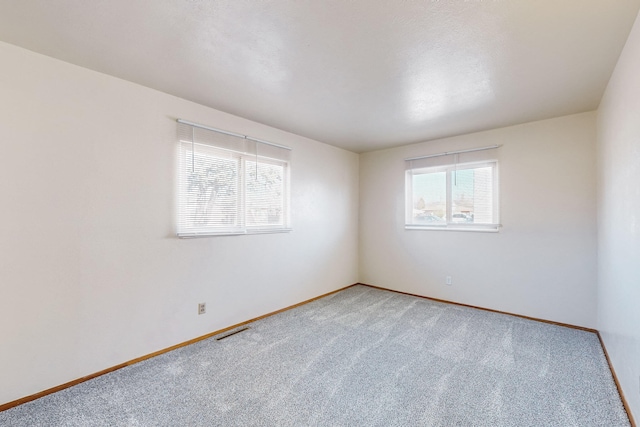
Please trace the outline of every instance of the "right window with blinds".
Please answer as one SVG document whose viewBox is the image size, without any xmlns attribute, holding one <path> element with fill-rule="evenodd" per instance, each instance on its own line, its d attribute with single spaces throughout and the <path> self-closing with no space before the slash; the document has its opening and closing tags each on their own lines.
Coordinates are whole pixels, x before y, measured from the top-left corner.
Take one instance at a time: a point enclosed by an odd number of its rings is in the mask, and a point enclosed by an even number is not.
<svg viewBox="0 0 640 427">
<path fill-rule="evenodd" d="M 406 216 L 405 229 L 433 229 L 440 230 L 497 231 L 499 226 L 498 173 L 498 163 L 496 159 L 477 161 L 459 161 L 461 154 L 408 159 L 406 163 Z M 466 159 L 479 157 L 476 153 L 474 156 L 466 155 Z"/>
</svg>

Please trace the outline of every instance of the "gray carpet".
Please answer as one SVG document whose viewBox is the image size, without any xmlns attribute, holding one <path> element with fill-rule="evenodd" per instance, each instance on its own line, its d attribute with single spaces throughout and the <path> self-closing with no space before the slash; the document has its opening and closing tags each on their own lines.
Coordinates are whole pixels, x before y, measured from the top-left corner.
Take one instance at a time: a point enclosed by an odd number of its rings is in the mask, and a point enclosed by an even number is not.
<svg viewBox="0 0 640 427">
<path fill-rule="evenodd" d="M 217 342 L 213 338 L 179 349 L 0 413 L 1 426 L 400 426 L 630 426 L 596 334 L 423 299 L 357 285 L 330 296 L 256 322 L 248 330 Z"/>
</svg>

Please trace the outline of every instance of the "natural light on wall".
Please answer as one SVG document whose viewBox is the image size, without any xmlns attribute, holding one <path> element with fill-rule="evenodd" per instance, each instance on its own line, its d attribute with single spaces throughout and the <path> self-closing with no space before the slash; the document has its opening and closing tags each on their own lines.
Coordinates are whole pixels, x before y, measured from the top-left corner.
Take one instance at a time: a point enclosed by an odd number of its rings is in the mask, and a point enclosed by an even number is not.
<svg viewBox="0 0 640 427">
<path fill-rule="evenodd" d="M 178 219 L 177 236 L 182 237 L 192 237 L 216 235 L 266 233 L 290 231 L 289 196 L 289 180 L 290 148 L 237 134 L 178 120 L 179 153 L 178 182 Z"/>
<path fill-rule="evenodd" d="M 486 148 L 476 149 L 411 158 L 405 160 L 406 178 L 405 182 L 406 198 L 406 217 L 405 228 L 410 229 L 460 230 L 477 231 L 497 231 L 499 227 L 498 174 L 498 163 L 494 157 L 497 146 Z"/>
</svg>

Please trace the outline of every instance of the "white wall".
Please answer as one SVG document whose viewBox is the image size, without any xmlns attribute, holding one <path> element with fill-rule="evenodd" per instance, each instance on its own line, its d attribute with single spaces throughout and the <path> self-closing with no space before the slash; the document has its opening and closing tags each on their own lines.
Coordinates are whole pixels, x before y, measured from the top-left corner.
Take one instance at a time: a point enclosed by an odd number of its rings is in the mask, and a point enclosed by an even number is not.
<svg viewBox="0 0 640 427">
<path fill-rule="evenodd" d="M 432 297 L 592 328 L 596 325 L 596 233 L 595 112 L 590 112 L 364 154 L 360 158 L 360 277 L 364 283 Z M 493 145 L 504 144 L 499 150 L 499 162 L 502 230 L 498 233 L 404 230 L 404 158 L 455 150 Z M 446 275 L 452 275 L 453 286 L 445 286 Z"/>
<path fill-rule="evenodd" d="M 626 398 L 636 419 L 640 417 L 640 209 L 640 19 L 637 18 L 600 105 L 598 114 L 598 326 Z"/>
<path fill-rule="evenodd" d="M 0 201 L 0 404 L 5 403 L 164 348 L 357 282 L 358 155 L 218 111 L 0 42 Z M 176 118 L 182 118 L 292 146 L 292 233 L 179 240 L 175 236 Z M 197 316 L 197 303 L 207 302 L 207 315 Z"/>
</svg>

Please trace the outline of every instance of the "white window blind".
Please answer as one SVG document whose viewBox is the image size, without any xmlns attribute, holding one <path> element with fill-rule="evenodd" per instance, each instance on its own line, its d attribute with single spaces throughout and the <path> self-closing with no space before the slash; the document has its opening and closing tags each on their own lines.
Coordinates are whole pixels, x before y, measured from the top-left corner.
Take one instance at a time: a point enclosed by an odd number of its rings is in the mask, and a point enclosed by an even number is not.
<svg viewBox="0 0 640 427">
<path fill-rule="evenodd" d="M 178 221 L 177 234 L 181 237 L 191 237 L 211 235 L 279 232 L 290 230 L 289 196 L 289 167 L 291 150 L 286 147 L 248 137 L 179 120 L 178 125 L 179 153 L 178 184 Z"/>
<path fill-rule="evenodd" d="M 406 178 L 405 182 L 406 198 L 406 214 L 405 229 L 438 229 L 488 231 L 497 231 L 499 224 L 499 207 L 497 146 L 486 148 L 414 158 L 405 160 Z"/>
</svg>

